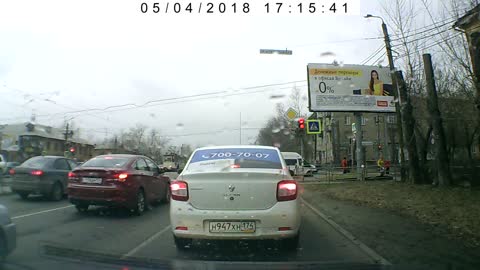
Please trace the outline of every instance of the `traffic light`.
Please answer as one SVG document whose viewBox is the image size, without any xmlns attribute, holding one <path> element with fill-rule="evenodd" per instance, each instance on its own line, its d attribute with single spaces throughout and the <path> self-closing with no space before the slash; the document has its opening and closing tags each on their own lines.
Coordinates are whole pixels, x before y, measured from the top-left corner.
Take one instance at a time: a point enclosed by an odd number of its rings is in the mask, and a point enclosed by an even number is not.
<svg viewBox="0 0 480 270">
<path fill-rule="evenodd" d="M 298 121 L 298 128 L 301 132 L 302 131 L 305 129 L 305 122 L 304 118 L 299 118 Z"/>
</svg>

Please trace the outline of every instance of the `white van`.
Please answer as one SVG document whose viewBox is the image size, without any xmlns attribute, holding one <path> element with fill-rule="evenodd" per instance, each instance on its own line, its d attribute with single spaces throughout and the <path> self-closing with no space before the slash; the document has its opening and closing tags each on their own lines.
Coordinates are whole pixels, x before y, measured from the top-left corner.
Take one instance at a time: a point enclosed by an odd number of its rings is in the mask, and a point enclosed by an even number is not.
<svg viewBox="0 0 480 270">
<path fill-rule="evenodd" d="M 303 175 L 303 157 L 299 154 L 295 152 L 281 152 L 282 155 L 287 165 L 291 175 Z"/>
</svg>

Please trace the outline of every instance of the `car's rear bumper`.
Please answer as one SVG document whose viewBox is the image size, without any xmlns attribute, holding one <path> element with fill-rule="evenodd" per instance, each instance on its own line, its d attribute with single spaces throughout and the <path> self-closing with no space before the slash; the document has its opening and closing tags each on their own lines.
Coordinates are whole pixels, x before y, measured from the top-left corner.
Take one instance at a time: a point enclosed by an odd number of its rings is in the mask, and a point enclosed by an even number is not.
<svg viewBox="0 0 480 270">
<path fill-rule="evenodd" d="M 135 193 L 127 189 L 115 187 L 90 186 L 80 185 L 76 185 L 69 182 L 68 189 L 68 197 L 70 202 L 75 205 L 82 204 L 94 205 L 109 206 L 116 206 L 135 207 Z"/>
<path fill-rule="evenodd" d="M 15 249 L 16 245 L 16 225 L 13 223 L 9 223 L 11 224 L 3 225 L 2 224 L 1 229 L 4 235 L 3 235 L 5 238 L 5 242 L 6 254 L 2 254 L 5 255 L 6 255 L 10 253 Z"/>
<path fill-rule="evenodd" d="M 299 199 L 296 200 L 276 203 L 272 208 L 264 210 L 250 210 L 234 211 L 230 210 L 226 211 L 220 210 L 203 210 L 195 209 L 190 203 L 172 200 L 170 204 L 170 217 L 172 229 L 174 235 L 181 238 L 204 239 L 264 239 L 272 239 L 276 240 L 293 237 L 297 235 L 300 227 L 301 217 L 299 203 Z M 251 233 L 211 233 L 209 230 L 209 221 L 255 221 L 256 227 L 255 232 Z M 179 230 L 178 227 L 187 227 L 187 230 Z M 278 230 L 281 228 L 289 227 L 289 230 Z"/>
<path fill-rule="evenodd" d="M 19 180 L 13 179 L 11 188 L 13 192 L 27 192 L 39 194 L 47 194 L 51 191 L 52 187 L 52 183 L 49 181 L 35 179 L 29 180 Z"/>
</svg>

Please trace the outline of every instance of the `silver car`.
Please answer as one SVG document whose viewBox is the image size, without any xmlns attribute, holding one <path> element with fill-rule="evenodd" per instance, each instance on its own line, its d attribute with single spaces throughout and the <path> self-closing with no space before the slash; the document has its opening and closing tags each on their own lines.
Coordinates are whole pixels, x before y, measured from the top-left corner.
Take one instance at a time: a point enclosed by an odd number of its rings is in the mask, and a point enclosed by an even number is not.
<svg viewBox="0 0 480 270">
<path fill-rule="evenodd" d="M 12 221 L 8 212 L 8 209 L 4 206 L 0 204 L 0 262 L 2 262 L 8 254 L 9 254 L 15 249 L 16 245 L 16 225 Z"/>
</svg>

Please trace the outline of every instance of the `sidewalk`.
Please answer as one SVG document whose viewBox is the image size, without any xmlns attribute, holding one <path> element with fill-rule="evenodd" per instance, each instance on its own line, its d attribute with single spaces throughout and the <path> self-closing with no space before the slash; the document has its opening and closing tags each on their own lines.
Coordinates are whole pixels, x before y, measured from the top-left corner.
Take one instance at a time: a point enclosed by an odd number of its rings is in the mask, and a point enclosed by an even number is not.
<svg viewBox="0 0 480 270">
<path fill-rule="evenodd" d="M 313 184 L 303 185 L 302 197 L 320 211 L 328 216 L 341 226 L 350 232 L 361 241 L 374 250 L 393 264 L 401 269 L 480 269 L 480 248 L 466 247 L 463 242 L 447 238 L 444 229 L 423 224 L 414 218 L 398 214 L 386 209 L 373 208 L 357 203 L 329 198 L 315 191 Z"/>
</svg>

